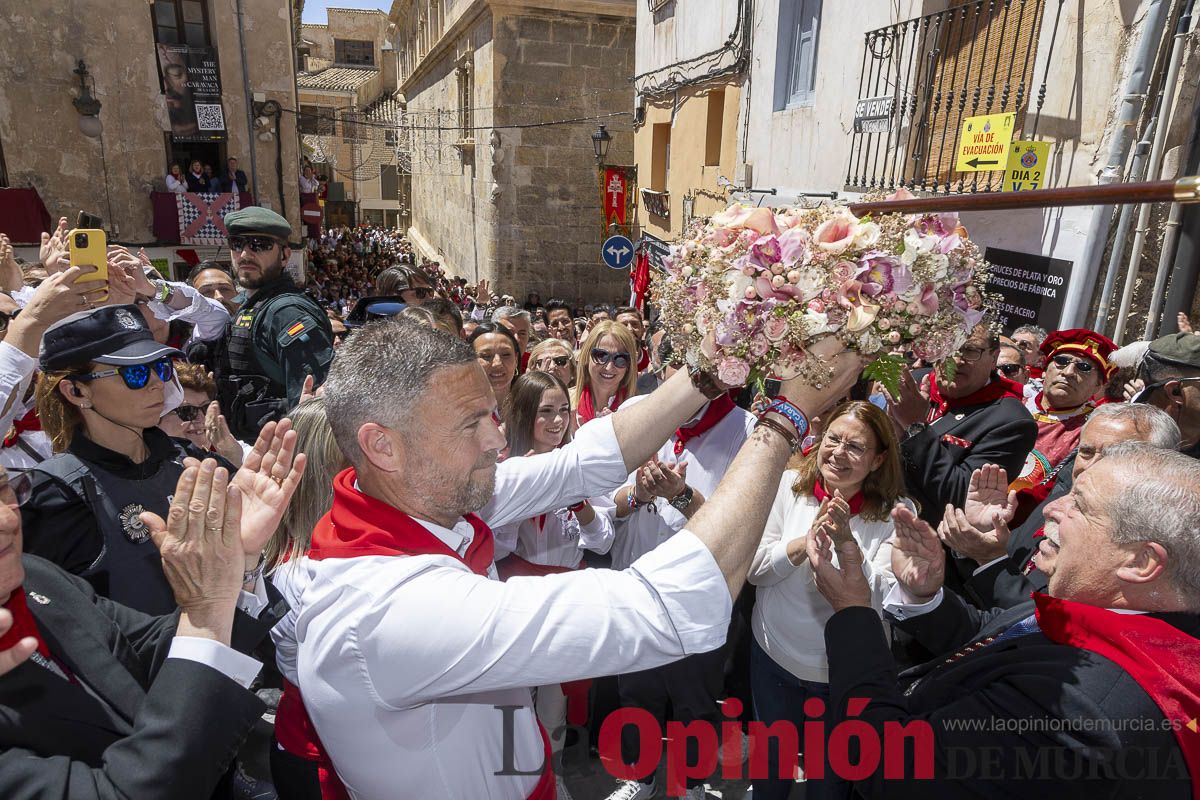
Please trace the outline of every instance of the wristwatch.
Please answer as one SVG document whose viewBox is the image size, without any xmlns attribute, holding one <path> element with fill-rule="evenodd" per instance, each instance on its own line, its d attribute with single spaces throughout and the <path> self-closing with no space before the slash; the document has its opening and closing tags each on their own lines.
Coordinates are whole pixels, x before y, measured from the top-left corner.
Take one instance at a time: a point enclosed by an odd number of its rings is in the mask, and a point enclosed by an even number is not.
<svg viewBox="0 0 1200 800">
<path fill-rule="evenodd" d="M 669 500 L 669 505 L 679 511 L 682 515 L 694 499 L 694 490 L 689 486 L 685 486 L 682 492 Z"/>
<path fill-rule="evenodd" d="M 155 299 L 164 304 L 168 304 L 173 297 L 175 290 L 167 281 L 151 281 L 157 291 Z"/>
</svg>

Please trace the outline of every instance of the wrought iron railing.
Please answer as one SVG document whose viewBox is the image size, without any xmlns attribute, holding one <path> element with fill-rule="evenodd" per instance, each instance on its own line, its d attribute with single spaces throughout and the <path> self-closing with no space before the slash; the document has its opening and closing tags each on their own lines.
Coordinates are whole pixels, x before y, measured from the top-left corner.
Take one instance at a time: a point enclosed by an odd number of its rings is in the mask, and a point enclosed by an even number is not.
<svg viewBox="0 0 1200 800">
<path fill-rule="evenodd" d="M 901 187 L 931 193 L 998 191 L 1004 172 L 958 172 L 955 158 L 962 122 L 970 116 L 1016 112 L 1013 139 L 1036 139 L 1037 120 L 1046 94 L 1046 73 L 1035 88 L 1034 69 L 1046 0 L 976 0 L 866 33 L 851 152 L 846 177 L 846 189 L 862 191 L 887 191 Z M 1034 123 L 1027 125 L 1027 113 L 1032 109 Z M 1063 0 L 1048 0 L 1057 5 L 1060 14 Z"/>
</svg>

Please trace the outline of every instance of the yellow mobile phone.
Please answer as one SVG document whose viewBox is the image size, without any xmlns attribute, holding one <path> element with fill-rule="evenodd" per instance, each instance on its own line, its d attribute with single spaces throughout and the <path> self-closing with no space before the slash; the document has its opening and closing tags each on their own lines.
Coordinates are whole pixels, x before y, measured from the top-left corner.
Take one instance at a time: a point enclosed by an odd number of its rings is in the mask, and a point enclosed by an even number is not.
<svg viewBox="0 0 1200 800">
<path fill-rule="evenodd" d="M 97 271 L 80 277 L 75 283 L 99 281 L 106 281 L 108 276 L 106 245 L 106 233 L 100 229 L 74 229 L 68 232 L 68 241 L 71 266 L 80 265 L 86 265 L 95 266 Z"/>
</svg>

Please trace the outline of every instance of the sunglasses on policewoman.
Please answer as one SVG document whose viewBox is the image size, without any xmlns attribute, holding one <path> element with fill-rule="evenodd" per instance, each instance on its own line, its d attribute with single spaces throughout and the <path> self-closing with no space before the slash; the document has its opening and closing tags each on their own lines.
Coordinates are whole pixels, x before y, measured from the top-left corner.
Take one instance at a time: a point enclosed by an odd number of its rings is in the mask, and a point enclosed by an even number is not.
<svg viewBox="0 0 1200 800">
<path fill-rule="evenodd" d="M 630 365 L 631 361 L 630 355 L 624 351 L 611 352 L 601 348 L 595 347 L 590 351 L 590 355 L 592 362 L 598 365 L 603 365 L 611 363 L 618 369 L 625 369 Z"/>
<path fill-rule="evenodd" d="M 73 380 L 84 381 L 89 381 L 120 374 L 127 388 L 137 390 L 144 388 L 149 382 L 152 368 L 163 383 L 170 381 L 174 374 L 173 364 L 170 358 L 162 358 L 150 363 L 122 366 L 112 369 L 75 376 Z"/>
<path fill-rule="evenodd" d="M 270 251 L 273 247 L 279 243 L 277 239 L 269 236 L 250 235 L 250 236 L 237 235 L 228 237 L 228 245 L 230 250 L 234 252 L 239 252 L 247 248 L 256 253 Z"/>
</svg>

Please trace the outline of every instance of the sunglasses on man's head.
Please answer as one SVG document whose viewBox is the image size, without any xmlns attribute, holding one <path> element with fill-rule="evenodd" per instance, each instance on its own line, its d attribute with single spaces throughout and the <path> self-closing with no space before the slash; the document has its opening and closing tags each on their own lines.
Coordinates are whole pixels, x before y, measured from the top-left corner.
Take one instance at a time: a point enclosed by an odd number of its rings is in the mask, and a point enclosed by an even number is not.
<svg viewBox="0 0 1200 800">
<path fill-rule="evenodd" d="M 234 252 L 239 252 L 247 248 L 256 253 L 269 251 L 279 242 L 274 238 L 269 236 L 253 235 L 248 236 L 238 235 L 228 237 L 229 249 Z"/>
<path fill-rule="evenodd" d="M 152 368 L 163 383 L 170 381 L 174 373 L 173 364 L 170 358 L 162 358 L 150 363 L 122 366 L 109 370 L 94 372 L 76 376 L 74 380 L 89 381 L 120 374 L 127 388 L 134 390 L 142 389 L 148 384 Z"/>
<path fill-rule="evenodd" d="M 604 349 L 596 347 L 591 350 L 590 355 L 592 362 L 598 365 L 603 365 L 611 363 L 618 369 L 623 369 L 628 367 L 631 362 L 630 355 L 626 352 L 621 351 L 611 352 Z"/>
<path fill-rule="evenodd" d="M 1084 374 L 1091 373 L 1095 368 L 1095 364 L 1089 360 L 1083 359 L 1076 359 L 1069 356 L 1060 354 L 1055 356 L 1051 359 L 1052 363 L 1060 369 L 1065 369 L 1073 364 L 1078 372 Z"/>
<path fill-rule="evenodd" d="M 204 416 L 207 410 L 205 406 L 184 404 L 177 407 L 172 412 L 183 422 L 187 423 Z"/>
</svg>

